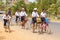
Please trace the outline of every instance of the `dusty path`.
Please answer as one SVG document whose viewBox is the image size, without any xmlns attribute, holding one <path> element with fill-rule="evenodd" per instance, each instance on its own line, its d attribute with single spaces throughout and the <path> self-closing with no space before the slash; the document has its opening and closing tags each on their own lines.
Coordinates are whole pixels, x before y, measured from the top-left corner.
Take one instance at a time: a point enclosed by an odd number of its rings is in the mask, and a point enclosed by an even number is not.
<svg viewBox="0 0 60 40">
<path fill-rule="evenodd" d="M 4 32 L 3 23 L 2 18 L 0 21 L 0 40 L 60 40 L 60 23 L 50 23 L 50 26 L 53 33 L 51 34 L 43 33 L 45 34 L 32 33 L 31 29 L 27 30 L 25 29 L 21 29 L 21 26 L 18 26 L 14 24 L 13 26 L 10 26 L 12 31 L 13 32 L 9 33 Z M 30 21 L 29 20 L 29 22 L 30 22 Z"/>
</svg>

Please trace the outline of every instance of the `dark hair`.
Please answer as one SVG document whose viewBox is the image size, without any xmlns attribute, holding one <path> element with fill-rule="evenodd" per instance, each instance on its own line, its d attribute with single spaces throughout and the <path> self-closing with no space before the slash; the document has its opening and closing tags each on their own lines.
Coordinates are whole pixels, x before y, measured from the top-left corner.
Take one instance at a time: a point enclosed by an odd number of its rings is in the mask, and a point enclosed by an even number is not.
<svg viewBox="0 0 60 40">
<path fill-rule="evenodd" d="M 11 10 L 11 8 L 7 9 L 10 10 Z"/>
<path fill-rule="evenodd" d="M 45 23 L 46 24 L 45 20 L 44 22 L 43 20 L 42 24 Z"/>
<path fill-rule="evenodd" d="M 6 17 L 8 14 L 9 13 L 6 13 Z"/>
<path fill-rule="evenodd" d="M 43 12 L 45 9 L 42 9 Z"/>
<path fill-rule="evenodd" d="M 45 22 L 44 22 L 45 24 L 47 23 Z"/>
<path fill-rule="evenodd" d="M 18 8 L 16 11 L 19 10 Z"/>
</svg>

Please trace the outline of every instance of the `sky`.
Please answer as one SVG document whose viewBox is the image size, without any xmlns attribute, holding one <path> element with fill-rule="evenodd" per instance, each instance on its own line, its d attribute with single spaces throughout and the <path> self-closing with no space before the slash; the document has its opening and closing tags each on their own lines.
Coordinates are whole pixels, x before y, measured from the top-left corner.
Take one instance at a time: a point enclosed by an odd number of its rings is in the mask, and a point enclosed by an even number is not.
<svg viewBox="0 0 60 40">
<path fill-rule="evenodd" d="M 37 0 L 28 0 L 29 2 L 33 2 Z"/>
</svg>

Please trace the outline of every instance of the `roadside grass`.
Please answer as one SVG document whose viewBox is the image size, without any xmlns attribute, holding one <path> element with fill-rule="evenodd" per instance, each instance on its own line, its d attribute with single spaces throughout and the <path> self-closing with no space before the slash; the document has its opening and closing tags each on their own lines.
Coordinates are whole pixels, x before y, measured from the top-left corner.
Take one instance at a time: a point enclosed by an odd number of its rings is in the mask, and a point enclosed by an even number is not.
<svg viewBox="0 0 60 40">
<path fill-rule="evenodd" d="M 59 18 L 57 19 L 56 20 L 54 16 L 50 16 L 49 18 L 51 22 L 60 22 L 60 16 L 60 15 L 58 16 Z"/>
</svg>

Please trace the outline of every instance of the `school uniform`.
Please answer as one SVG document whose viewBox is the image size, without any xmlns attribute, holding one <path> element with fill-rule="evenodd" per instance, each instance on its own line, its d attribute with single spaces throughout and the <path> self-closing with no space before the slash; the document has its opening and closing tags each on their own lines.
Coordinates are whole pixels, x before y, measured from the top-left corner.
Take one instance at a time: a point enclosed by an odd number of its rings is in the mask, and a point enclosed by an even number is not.
<svg viewBox="0 0 60 40">
<path fill-rule="evenodd" d="M 16 12 L 15 14 L 16 18 L 16 23 L 19 18 L 19 12 Z"/>
<path fill-rule="evenodd" d="M 21 21 L 22 23 L 25 19 L 25 16 L 27 16 L 26 12 L 24 11 L 25 12 L 21 11 L 20 13 Z"/>
<path fill-rule="evenodd" d="M 45 21 L 46 13 L 41 12 L 41 20 L 42 22 Z"/>
<path fill-rule="evenodd" d="M 4 26 L 7 26 L 7 23 L 11 17 L 8 15 L 9 16 L 4 15 L 3 18 L 4 22 Z"/>
<path fill-rule="evenodd" d="M 36 12 L 32 12 L 32 23 L 36 23 L 36 18 L 39 17 L 38 13 Z"/>
</svg>

